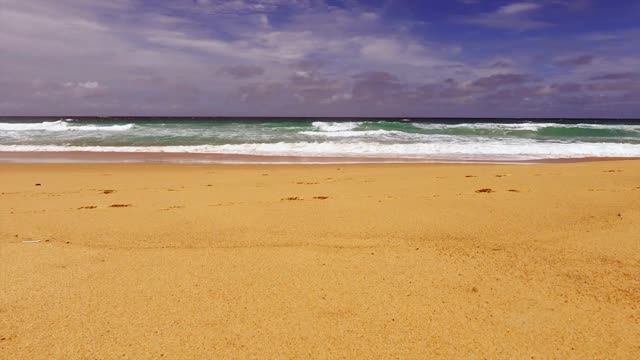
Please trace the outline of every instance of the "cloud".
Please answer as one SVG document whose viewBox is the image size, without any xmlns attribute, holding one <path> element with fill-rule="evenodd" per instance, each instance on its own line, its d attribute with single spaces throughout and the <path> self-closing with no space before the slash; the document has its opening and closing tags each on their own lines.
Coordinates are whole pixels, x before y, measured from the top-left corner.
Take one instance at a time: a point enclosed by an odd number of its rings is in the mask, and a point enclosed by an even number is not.
<svg viewBox="0 0 640 360">
<path fill-rule="evenodd" d="M 389 101 L 390 98 L 398 97 L 396 96 L 405 89 L 405 85 L 395 75 L 385 72 L 378 72 L 372 71 L 370 72 L 365 72 L 353 75 L 352 77 L 355 81 L 352 91 L 352 97 L 355 101 L 371 103 L 374 104 Z"/>
<path fill-rule="evenodd" d="M 101 84 L 97 81 L 86 81 L 84 82 L 66 82 L 62 84 L 62 86 L 66 92 L 70 95 L 74 97 L 89 97 L 104 96 L 108 94 L 108 88 Z"/>
<path fill-rule="evenodd" d="M 508 29 L 521 31 L 538 29 L 551 26 L 551 24 L 546 22 L 530 18 L 531 14 L 543 7 L 539 4 L 526 2 L 517 2 L 499 7 L 495 11 L 459 18 L 459 21 L 470 24 L 494 28 Z"/>
<path fill-rule="evenodd" d="M 3 0 L 0 28 L 0 46 L 3 58 L 0 68 L 0 106 L 3 113 L 52 115 L 69 113 L 92 115 L 144 114 L 221 115 L 382 115 L 443 115 L 466 114 L 470 116 L 505 114 L 502 109 L 533 111 L 534 105 L 551 112 L 570 103 L 586 104 L 575 112 L 591 109 L 590 101 L 630 104 L 638 93 L 636 71 L 640 66 L 637 49 L 629 46 L 637 37 L 639 29 L 604 29 L 602 34 L 615 34 L 615 38 L 593 40 L 588 33 L 560 34 L 556 37 L 514 38 L 450 37 L 438 35 L 438 20 L 417 28 L 414 19 L 401 17 L 360 1 L 337 2 L 297 0 L 193 0 L 189 1 L 87 0 Z M 512 2 L 488 12 L 456 20 L 474 25 L 522 31 L 550 26 L 543 17 L 548 6 L 568 10 L 569 2 L 546 0 L 542 2 Z M 459 7 L 471 12 L 486 6 L 480 1 L 463 1 L 477 6 Z M 553 67 L 571 65 L 571 72 Z M 591 50 L 595 43 L 607 51 Z"/>
<path fill-rule="evenodd" d="M 591 77 L 590 80 L 598 81 L 607 80 L 627 80 L 640 79 L 640 73 L 630 72 L 624 72 L 622 73 L 613 73 L 603 74 Z"/>
<path fill-rule="evenodd" d="M 563 6 L 572 11 L 583 11 L 591 9 L 593 6 L 593 0 L 551 0 L 550 2 L 554 4 Z"/>
<path fill-rule="evenodd" d="M 478 87 L 486 89 L 495 89 L 506 86 L 515 85 L 520 85 L 530 81 L 529 76 L 521 74 L 497 74 L 477 79 L 471 82 L 471 86 Z"/>
<path fill-rule="evenodd" d="M 237 14 L 260 13 L 270 13 L 282 8 L 295 8 L 299 9 L 309 6 L 309 1 L 301 0 L 217 0 L 194 0 L 194 3 L 200 7 L 198 10 L 204 10 L 210 13 L 228 13 Z"/>
<path fill-rule="evenodd" d="M 556 61 L 556 64 L 562 66 L 573 66 L 575 67 L 580 66 L 584 66 L 592 64 L 596 59 L 596 57 L 592 55 L 580 55 L 578 56 L 561 58 Z"/>
<path fill-rule="evenodd" d="M 513 62 L 509 60 L 496 60 L 490 64 L 490 68 L 495 69 L 501 69 L 510 68 L 513 66 Z"/>
<path fill-rule="evenodd" d="M 250 65 L 230 65 L 219 69 L 218 73 L 227 75 L 232 77 L 236 79 L 247 79 L 252 78 L 263 75 L 265 71 L 262 67 Z"/>
<path fill-rule="evenodd" d="M 615 81 L 607 80 L 600 82 L 593 82 L 586 85 L 587 89 L 596 92 L 611 92 L 640 91 L 640 81 L 633 79 L 629 79 L 625 80 Z"/>
<path fill-rule="evenodd" d="M 539 4 L 524 2 L 514 3 L 502 6 L 495 12 L 499 14 L 514 15 L 524 13 L 539 9 L 542 6 Z"/>
</svg>

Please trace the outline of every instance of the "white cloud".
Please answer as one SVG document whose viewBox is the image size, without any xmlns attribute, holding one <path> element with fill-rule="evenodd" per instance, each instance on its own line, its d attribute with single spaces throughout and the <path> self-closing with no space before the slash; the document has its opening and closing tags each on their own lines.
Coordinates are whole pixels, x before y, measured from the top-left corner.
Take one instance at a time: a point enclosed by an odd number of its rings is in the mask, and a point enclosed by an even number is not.
<svg viewBox="0 0 640 360">
<path fill-rule="evenodd" d="M 539 9 L 542 6 L 539 4 L 524 2 L 514 3 L 503 6 L 498 9 L 497 12 L 503 14 L 512 15 L 535 10 Z"/>
<path fill-rule="evenodd" d="M 552 26 L 548 23 L 543 21 L 533 19 L 529 17 L 533 12 L 542 8 L 540 4 L 525 2 L 517 2 L 502 6 L 492 12 L 488 12 L 461 18 L 459 20 L 466 23 L 496 28 L 512 29 L 520 31 L 537 29 Z"/>
</svg>

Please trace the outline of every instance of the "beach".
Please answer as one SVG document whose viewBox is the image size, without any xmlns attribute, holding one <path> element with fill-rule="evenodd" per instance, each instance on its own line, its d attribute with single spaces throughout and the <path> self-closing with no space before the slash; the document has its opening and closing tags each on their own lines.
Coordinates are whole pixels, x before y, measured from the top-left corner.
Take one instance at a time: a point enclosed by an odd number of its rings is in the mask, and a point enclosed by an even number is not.
<svg viewBox="0 0 640 360">
<path fill-rule="evenodd" d="M 384 164 L 258 165 L 97 164 L 0 164 L 0 359 L 165 358 L 607 358 L 632 359 L 640 356 L 640 160 L 545 164 Z"/>
</svg>

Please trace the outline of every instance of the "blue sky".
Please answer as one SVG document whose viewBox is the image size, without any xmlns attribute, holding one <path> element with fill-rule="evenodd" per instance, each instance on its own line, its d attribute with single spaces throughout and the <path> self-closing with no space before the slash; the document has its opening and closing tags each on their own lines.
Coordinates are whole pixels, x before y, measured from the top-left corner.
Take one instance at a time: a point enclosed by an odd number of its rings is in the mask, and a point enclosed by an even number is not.
<svg viewBox="0 0 640 360">
<path fill-rule="evenodd" d="M 2 0 L 0 7 L 0 115 L 127 115 L 346 116 L 562 117 L 640 117 L 640 0 L 551 0 L 529 1 L 452 0 L 231 0 L 111 0 Z"/>
</svg>

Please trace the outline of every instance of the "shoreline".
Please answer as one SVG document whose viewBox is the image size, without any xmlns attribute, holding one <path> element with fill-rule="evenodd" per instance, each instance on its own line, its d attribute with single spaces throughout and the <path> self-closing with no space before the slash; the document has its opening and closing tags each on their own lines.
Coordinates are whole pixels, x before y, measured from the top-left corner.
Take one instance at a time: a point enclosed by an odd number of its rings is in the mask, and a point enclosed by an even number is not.
<svg viewBox="0 0 640 360">
<path fill-rule="evenodd" d="M 480 159 L 472 160 L 464 159 L 430 158 L 358 157 L 345 156 L 341 157 L 307 156 L 276 156 L 231 154 L 199 153 L 123 152 L 80 152 L 76 151 L 64 152 L 0 152 L 0 164 L 99 164 L 209 164 L 214 165 L 218 164 L 237 165 L 247 164 L 270 165 L 303 164 L 307 165 L 324 164 L 525 164 L 570 163 L 638 160 L 638 157 L 626 157 L 622 158 L 610 157 L 547 158 L 543 159 L 516 160 L 502 159 Z"/>
</svg>

